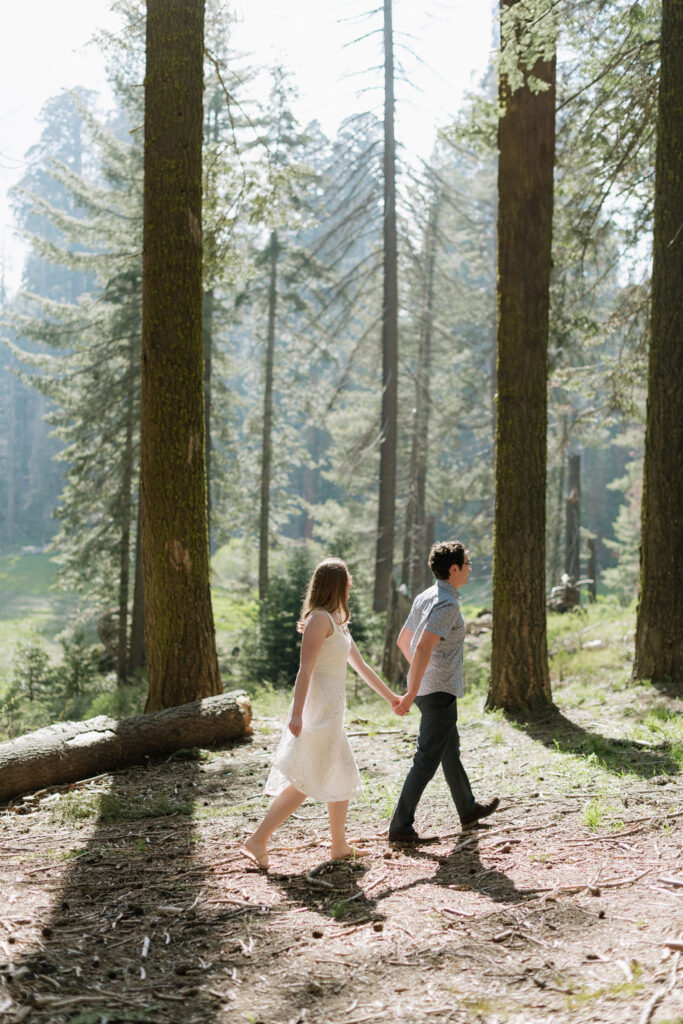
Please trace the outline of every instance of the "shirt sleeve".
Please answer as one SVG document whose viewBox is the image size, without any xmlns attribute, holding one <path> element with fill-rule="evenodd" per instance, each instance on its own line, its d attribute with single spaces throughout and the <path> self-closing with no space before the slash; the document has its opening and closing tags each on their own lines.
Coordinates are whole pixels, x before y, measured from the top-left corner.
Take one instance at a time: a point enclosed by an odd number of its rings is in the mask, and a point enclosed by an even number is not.
<svg viewBox="0 0 683 1024">
<path fill-rule="evenodd" d="M 414 603 L 406 621 L 403 626 L 414 634 L 418 628 L 420 619 L 419 612 Z"/>
<path fill-rule="evenodd" d="M 444 639 L 457 622 L 459 611 L 458 606 L 449 602 L 438 602 L 431 610 L 427 618 L 424 628 L 428 631 L 433 633 Z"/>
</svg>

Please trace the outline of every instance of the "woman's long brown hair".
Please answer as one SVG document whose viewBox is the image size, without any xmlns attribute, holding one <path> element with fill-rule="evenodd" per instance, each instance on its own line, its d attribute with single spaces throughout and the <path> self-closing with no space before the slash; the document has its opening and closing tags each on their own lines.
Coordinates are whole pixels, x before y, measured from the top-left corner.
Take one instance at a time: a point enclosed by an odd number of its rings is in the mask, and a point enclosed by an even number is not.
<svg viewBox="0 0 683 1024">
<path fill-rule="evenodd" d="M 302 633 L 307 619 L 314 610 L 318 608 L 324 609 L 333 615 L 342 611 L 341 625 L 345 625 L 350 619 L 347 596 L 347 592 L 350 575 L 347 567 L 342 559 L 334 557 L 328 557 L 318 564 L 309 583 L 302 607 L 300 618 L 297 624 L 298 631 Z"/>
</svg>

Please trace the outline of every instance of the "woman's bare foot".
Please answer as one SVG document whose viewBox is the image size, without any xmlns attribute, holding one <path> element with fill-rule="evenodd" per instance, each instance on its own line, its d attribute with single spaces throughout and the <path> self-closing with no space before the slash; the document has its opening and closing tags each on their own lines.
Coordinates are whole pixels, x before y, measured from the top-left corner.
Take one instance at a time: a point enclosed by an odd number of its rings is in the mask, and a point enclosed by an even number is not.
<svg viewBox="0 0 683 1024">
<path fill-rule="evenodd" d="M 367 853 L 367 851 L 357 846 L 353 846 L 345 843 L 337 847 L 332 847 L 330 852 L 331 856 L 331 860 L 351 859 L 361 856 Z"/>
<path fill-rule="evenodd" d="M 254 842 L 251 836 L 244 843 L 240 850 L 240 852 L 257 866 L 263 870 L 267 870 L 269 863 L 269 859 L 267 845 Z"/>
</svg>

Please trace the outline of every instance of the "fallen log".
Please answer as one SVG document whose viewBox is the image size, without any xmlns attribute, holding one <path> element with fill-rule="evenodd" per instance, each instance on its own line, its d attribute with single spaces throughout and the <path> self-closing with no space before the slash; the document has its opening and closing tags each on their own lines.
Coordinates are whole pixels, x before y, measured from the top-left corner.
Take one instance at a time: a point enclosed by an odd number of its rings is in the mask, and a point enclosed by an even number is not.
<svg viewBox="0 0 683 1024">
<path fill-rule="evenodd" d="M 250 701 L 245 691 L 233 691 L 148 714 L 119 720 L 103 716 L 79 722 L 64 722 L 32 732 L 0 745 L 0 805 L 15 797 L 48 787 L 75 781 L 142 761 L 146 758 L 163 756 L 182 748 L 215 746 L 228 740 L 250 735 L 252 714 Z"/>
</svg>

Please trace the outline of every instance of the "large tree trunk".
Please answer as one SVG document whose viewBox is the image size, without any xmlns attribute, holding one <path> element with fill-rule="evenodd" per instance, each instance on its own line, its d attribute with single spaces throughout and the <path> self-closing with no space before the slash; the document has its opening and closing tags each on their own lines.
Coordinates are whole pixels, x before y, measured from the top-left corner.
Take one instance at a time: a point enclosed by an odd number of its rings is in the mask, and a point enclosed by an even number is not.
<svg viewBox="0 0 683 1024">
<path fill-rule="evenodd" d="M 146 715 L 117 720 L 103 716 L 80 722 L 65 722 L 33 732 L 0 745 L 0 804 L 18 795 L 69 782 L 141 762 L 148 757 L 160 757 L 182 748 L 211 746 L 251 734 L 251 704 L 244 691 L 233 691 L 225 694 Z"/>
<path fill-rule="evenodd" d="M 268 557 L 269 552 L 270 492 L 272 457 L 273 390 L 275 334 L 277 294 L 277 268 L 279 253 L 279 245 L 276 231 L 272 231 L 270 239 L 270 264 L 268 298 L 268 313 L 264 381 L 261 469 L 259 533 L 259 600 L 264 601 L 267 592 L 269 572 Z"/>
<path fill-rule="evenodd" d="M 493 639 L 491 681 L 486 707 L 514 711 L 543 708 L 551 703 L 547 653 L 545 594 L 545 547 L 548 317 L 552 227 L 555 93 L 555 62 L 537 61 L 530 73 L 550 85 L 546 91 L 535 93 L 529 88 L 527 71 L 524 85 L 513 93 L 505 77 L 500 80 L 500 104 L 504 114 L 499 121 L 498 220 L 498 405 L 495 464 L 496 486 L 493 593 Z M 519 0 L 504 0 L 501 11 L 514 5 Z"/>
<path fill-rule="evenodd" d="M 663 0 L 662 13 L 657 155 L 656 159 L 651 321 L 642 513 L 640 596 L 637 615 L 634 677 L 638 679 L 670 680 L 683 687 L 683 6 L 679 0 Z"/>
<path fill-rule="evenodd" d="M 384 66 L 385 78 L 384 129 L 384 250 L 382 336 L 382 388 L 379 497 L 374 596 L 374 611 L 384 611 L 388 606 L 390 578 L 393 566 L 397 448 L 398 368 L 398 314 L 394 110 L 394 83 L 392 5 L 391 0 L 384 0 Z"/>
<path fill-rule="evenodd" d="M 209 584 L 209 560 L 206 503 L 202 326 L 202 239 L 201 235 L 203 43 L 204 0 L 148 0 L 145 93 L 145 148 L 143 238 L 143 350 L 142 373 L 142 524 L 146 634 L 149 681 L 148 712 L 221 692 Z"/>
</svg>

